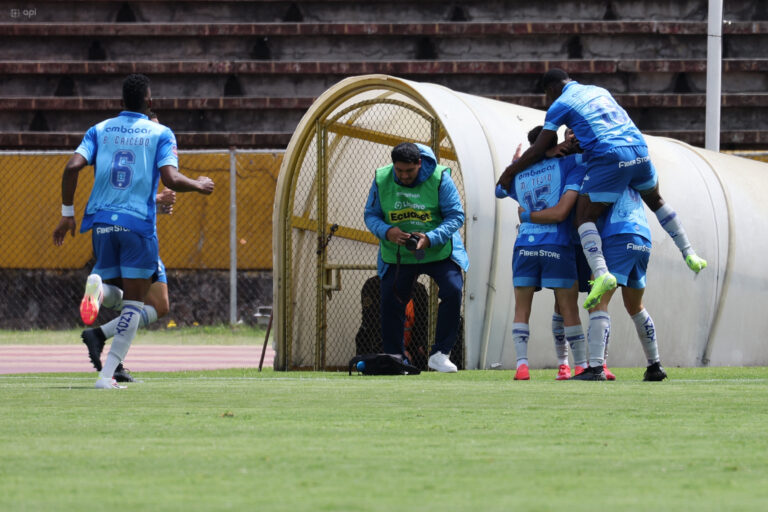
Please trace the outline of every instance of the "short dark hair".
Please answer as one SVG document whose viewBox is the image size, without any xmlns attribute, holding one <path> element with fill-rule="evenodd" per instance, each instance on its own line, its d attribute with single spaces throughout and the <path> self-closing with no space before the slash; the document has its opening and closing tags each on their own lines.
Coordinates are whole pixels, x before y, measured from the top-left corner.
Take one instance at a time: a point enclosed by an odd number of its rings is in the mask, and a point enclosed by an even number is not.
<svg viewBox="0 0 768 512">
<path fill-rule="evenodd" d="M 558 68 L 552 68 L 543 75 L 540 80 L 540 88 L 546 91 L 547 87 L 553 84 L 559 84 L 570 79 L 569 75 L 563 70 Z"/>
<path fill-rule="evenodd" d="M 126 77 L 123 83 L 123 101 L 126 109 L 137 112 L 142 112 L 146 109 L 145 98 L 150 85 L 150 79 L 146 76 L 142 74 L 131 74 Z"/>
<path fill-rule="evenodd" d="M 421 156 L 420 150 L 414 143 L 404 142 L 394 147 L 391 153 L 392 163 L 399 162 L 414 164 L 419 163 Z"/>
<path fill-rule="evenodd" d="M 528 140 L 530 145 L 533 145 L 543 129 L 543 125 L 538 125 L 530 130 L 527 135 Z M 547 149 L 551 149 L 557 145 L 557 140 L 558 139 L 554 138 Z"/>
</svg>

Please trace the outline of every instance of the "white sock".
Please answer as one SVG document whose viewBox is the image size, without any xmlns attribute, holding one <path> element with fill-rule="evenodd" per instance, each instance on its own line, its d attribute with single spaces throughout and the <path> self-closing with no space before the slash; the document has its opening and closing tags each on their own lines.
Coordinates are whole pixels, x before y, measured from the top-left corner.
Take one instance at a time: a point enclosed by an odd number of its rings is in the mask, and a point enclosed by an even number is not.
<svg viewBox="0 0 768 512">
<path fill-rule="evenodd" d="M 142 309 L 140 327 L 147 327 L 158 319 L 157 311 L 152 305 L 144 305 Z M 112 338 L 116 333 L 117 326 L 120 321 L 120 316 L 103 325 L 100 328 L 107 339 Z"/>
<path fill-rule="evenodd" d="M 602 240 L 595 224 L 591 222 L 586 222 L 578 227 L 578 231 L 583 251 L 595 279 L 601 275 L 608 273 L 607 267 L 602 250 Z"/>
<path fill-rule="evenodd" d="M 108 284 L 103 284 L 103 297 L 102 306 L 109 309 L 122 310 L 122 303 L 123 291 L 119 287 Z"/>
<path fill-rule="evenodd" d="M 652 319 L 645 309 L 631 317 L 635 325 L 638 336 L 649 366 L 650 365 L 660 360 L 656 335 L 654 323 Z"/>
<path fill-rule="evenodd" d="M 100 374 L 101 378 L 112 378 L 114 374 L 116 367 L 123 361 L 126 356 L 139 325 L 143 303 L 138 301 L 124 301 L 124 306 L 121 312 L 114 339 L 102 370 Z"/>
<path fill-rule="evenodd" d="M 655 214 L 662 227 L 672 239 L 685 258 L 689 255 L 695 253 L 691 246 L 684 228 L 681 221 L 677 218 L 677 214 L 673 208 L 666 202 L 662 207 L 657 210 Z"/>
<path fill-rule="evenodd" d="M 157 321 L 158 317 L 156 309 L 150 305 L 144 305 L 142 310 L 141 317 L 141 326 L 146 328 L 153 322 Z"/>
<path fill-rule="evenodd" d="M 565 326 L 565 337 L 572 350 L 574 365 L 577 366 L 587 367 L 587 345 L 581 325 Z"/>
<path fill-rule="evenodd" d="M 607 365 L 608 348 L 610 340 L 610 329 L 608 333 L 606 336 L 605 341 L 605 345 L 603 355 L 603 365 Z"/>
<path fill-rule="evenodd" d="M 517 361 L 517 367 L 519 367 L 523 364 L 528 364 L 527 351 L 527 347 L 529 335 L 529 323 L 517 323 L 513 323 L 513 329 L 512 333 L 515 346 Z"/>
<path fill-rule="evenodd" d="M 610 317 L 607 312 L 595 311 L 589 314 L 589 325 L 587 337 L 588 341 L 589 357 L 589 367 L 603 366 L 603 357 L 605 349 L 605 342 L 610 332 Z"/>
<path fill-rule="evenodd" d="M 552 317 L 552 332 L 554 340 L 555 349 L 558 365 L 568 364 L 568 344 L 566 343 L 563 317 L 555 312 Z"/>
<path fill-rule="evenodd" d="M 100 328 L 102 331 L 106 339 L 112 338 L 115 334 L 117 325 L 120 320 L 119 316 L 107 323 L 102 325 Z"/>
</svg>

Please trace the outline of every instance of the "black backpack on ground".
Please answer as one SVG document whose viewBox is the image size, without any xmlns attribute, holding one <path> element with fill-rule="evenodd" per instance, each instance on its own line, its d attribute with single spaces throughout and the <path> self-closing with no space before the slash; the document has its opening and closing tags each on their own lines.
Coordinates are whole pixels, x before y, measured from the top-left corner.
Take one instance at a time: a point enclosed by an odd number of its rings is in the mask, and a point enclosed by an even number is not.
<svg viewBox="0 0 768 512">
<path fill-rule="evenodd" d="M 399 356 L 390 354 L 378 353 L 376 354 L 366 354 L 358 355 L 352 358 L 349 363 L 349 375 L 352 375 L 353 370 L 364 375 L 416 375 L 420 374 L 420 369 L 407 363 Z"/>
</svg>

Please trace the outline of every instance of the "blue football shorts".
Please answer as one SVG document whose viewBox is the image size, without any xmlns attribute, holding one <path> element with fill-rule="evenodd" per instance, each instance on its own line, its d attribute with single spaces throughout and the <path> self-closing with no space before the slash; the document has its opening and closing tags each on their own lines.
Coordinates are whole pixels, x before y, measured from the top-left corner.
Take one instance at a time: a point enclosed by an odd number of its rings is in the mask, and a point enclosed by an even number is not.
<svg viewBox="0 0 768 512">
<path fill-rule="evenodd" d="M 619 285 L 640 289 L 645 288 L 646 280 L 646 273 L 651 251 L 651 242 L 640 236 L 633 234 L 620 234 L 605 238 L 602 242 L 604 255 L 608 269 L 616 278 Z"/>
<path fill-rule="evenodd" d="M 149 238 L 143 237 L 136 233 L 120 226 L 101 224 L 94 224 L 92 231 L 92 242 L 96 263 L 93 269 L 93 273 L 99 274 L 103 280 L 116 278 L 141 279 L 150 279 L 154 273 L 158 271 L 159 256 L 158 251 L 158 241 L 156 236 Z"/>
<path fill-rule="evenodd" d="M 613 203 L 617 201 L 628 185 L 641 193 L 651 189 L 657 184 L 658 180 L 657 172 L 650 159 L 647 146 L 628 146 L 626 147 L 617 147 L 603 154 L 596 156 L 591 156 L 587 162 L 587 170 L 581 187 L 580 194 L 587 194 L 592 202 L 600 202 Z"/>
<path fill-rule="evenodd" d="M 514 249 L 513 262 L 513 287 L 571 288 L 578 277 L 573 246 L 548 245 L 532 246 L 520 246 L 516 245 Z"/>
<path fill-rule="evenodd" d="M 159 282 L 167 285 L 167 279 L 166 270 L 163 262 L 161 258 L 158 258 L 157 262 L 157 266 L 155 272 L 151 277 L 152 283 Z"/>
</svg>

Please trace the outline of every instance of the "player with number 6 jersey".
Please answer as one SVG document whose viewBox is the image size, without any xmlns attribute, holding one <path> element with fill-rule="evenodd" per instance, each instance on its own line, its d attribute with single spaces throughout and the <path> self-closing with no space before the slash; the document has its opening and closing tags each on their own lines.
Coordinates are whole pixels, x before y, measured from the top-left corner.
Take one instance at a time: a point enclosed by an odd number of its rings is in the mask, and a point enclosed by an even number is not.
<svg viewBox="0 0 768 512">
<path fill-rule="evenodd" d="M 143 113 L 123 111 L 117 117 L 105 120 L 89 129 L 76 152 L 84 157 L 89 165 L 95 165 L 94 183 L 81 225 L 80 232 L 86 232 L 98 223 L 119 226 L 138 232 L 144 236 L 152 236 L 155 230 L 156 211 L 155 198 L 160 176 L 159 168 L 168 165 L 178 168 L 177 146 L 175 137 L 170 128 L 153 122 Z"/>
<path fill-rule="evenodd" d="M 140 74 L 131 74 L 123 82 L 123 104 L 126 109 L 116 117 L 104 121 L 89 129 L 80 145 L 65 167 L 62 178 L 62 216 L 53 234 L 54 245 L 61 246 L 67 233 L 75 235 L 74 200 L 79 172 L 88 164 L 94 165 L 94 183 L 82 222 L 81 233 L 91 230 L 93 250 L 96 260 L 92 273 L 88 277 L 80 311 L 81 317 L 88 326 L 94 322 L 105 295 L 104 281 L 119 280 L 123 291 L 122 307 L 111 347 L 95 385 L 99 389 L 117 389 L 114 373 L 125 357 L 141 320 L 145 297 L 151 284 L 151 276 L 157 271 L 158 243 L 155 226 L 156 218 L 156 195 L 159 179 L 168 188 L 177 192 L 195 191 L 206 195 L 212 193 L 215 183 L 205 175 L 193 180 L 178 172 L 178 161 L 175 137 L 169 128 L 150 121 L 146 114 L 151 108 L 150 79 Z"/>
</svg>

